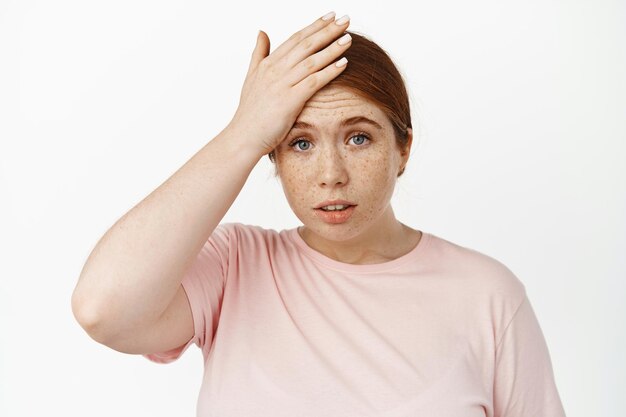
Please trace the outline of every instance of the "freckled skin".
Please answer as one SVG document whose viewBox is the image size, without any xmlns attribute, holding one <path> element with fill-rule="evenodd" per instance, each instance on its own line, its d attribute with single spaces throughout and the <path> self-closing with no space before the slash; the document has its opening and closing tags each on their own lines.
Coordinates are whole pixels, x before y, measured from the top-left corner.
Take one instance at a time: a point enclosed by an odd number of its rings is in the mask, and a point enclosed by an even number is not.
<svg viewBox="0 0 626 417">
<path fill-rule="evenodd" d="M 421 238 L 421 233 L 402 224 L 395 217 L 390 201 L 394 191 L 398 173 L 407 162 L 411 141 L 403 155 L 396 141 L 391 123 L 385 114 L 376 105 L 347 89 L 324 87 L 308 100 L 297 119 L 313 125 L 314 129 L 293 129 L 274 151 L 277 172 L 290 207 L 303 224 L 300 234 L 308 245 L 329 257 L 342 262 L 357 264 L 379 263 L 394 259 L 410 251 Z M 358 204 L 349 221 L 338 224 L 328 224 L 317 217 L 313 207 L 329 199 L 343 199 Z M 376 121 L 384 128 L 382 132 L 367 124 L 361 123 L 340 128 L 339 121 L 352 116 L 364 116 Z M 370 137 L 358 136 L 359 132 L 364 132 Z M 305 140 L 289 147 L 297 139 Z"/>
</svg>

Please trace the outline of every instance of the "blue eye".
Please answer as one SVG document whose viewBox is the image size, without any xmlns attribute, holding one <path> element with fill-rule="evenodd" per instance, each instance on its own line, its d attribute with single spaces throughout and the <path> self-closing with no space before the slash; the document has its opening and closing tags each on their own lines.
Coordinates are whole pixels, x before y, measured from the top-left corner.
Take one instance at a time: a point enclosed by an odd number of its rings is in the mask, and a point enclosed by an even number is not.
<svg viewBox="0 0 626 417">
<path fill-rule="evenodd" d="M 308 144 L 307 149 L 310 144 L 310 142 L 306 140 L 302 139 L 300 139 L 289 145 L 289 146 L 293 148 L 294 147 L 298 144 L 301 143 L 306 143 Z M 307 150 L 299 147 L 297 148 L 301 150 Z"/>
<path fill-rule="evenodd" d="M 297 152 L 302 152 L 308 150 L 310 146 L 311 142 L 303 138 L 299 138 L 290 143 L 288 146 L 294 148 L 298 148 Z M 354 142 L 360 147 L 367 141 L 370 141 L 369 135 L 363 132 L 358 132 L 350 137 L 350 139 L 357 138 L 362 138 L 362 139 Z M 306 143 L 307 147 L 303 149 L 302 147 L 296 145 L 300 143 Z"/>
<path fill-rule="evenodd" d="M 366 139 L 364 140 L 369 140 L 369 138 L 366 134 L 362 133 L 360 133 L 351 137 L 351 139 L 354 138 L 360 137 Z M 365 142 L 363 141 L 361 142 L 357 144 L 361 144 Z"/>
</svg>

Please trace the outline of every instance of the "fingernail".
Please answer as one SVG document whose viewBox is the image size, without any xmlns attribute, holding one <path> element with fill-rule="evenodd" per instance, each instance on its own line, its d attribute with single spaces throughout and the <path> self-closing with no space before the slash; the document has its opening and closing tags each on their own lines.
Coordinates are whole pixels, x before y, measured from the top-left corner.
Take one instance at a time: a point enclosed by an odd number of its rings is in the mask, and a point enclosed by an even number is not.
<svg viewBox="0 0 626 417">
<path fill-rule="evenodd" d="M 335 12 L 333 10 L 322 17 L 322 20 L 329 20 L 333 17 L 335 16 Z"/>
<path fill-rule="evenodd" d="M 344 66 L 347 62 L 347 58 L 345 57 L 343 57 L 335 63 L 336 67 L 340 67 Z"/>
<path fill-rule="evenodd" d="M 351 38 L 350 34 L 347 33 L 341 37 L 338 41 L 339 46 L 340 45 L 344 45 L 348 43 L 351 39 Z"/>
<path fill-rule="evenodd" d="M 344 16 L 334 22 L 338 25 L 342 25 L 349 21 L 349 19 L 350 19 L 348 15 L 344 15 Z"/>
</svg>

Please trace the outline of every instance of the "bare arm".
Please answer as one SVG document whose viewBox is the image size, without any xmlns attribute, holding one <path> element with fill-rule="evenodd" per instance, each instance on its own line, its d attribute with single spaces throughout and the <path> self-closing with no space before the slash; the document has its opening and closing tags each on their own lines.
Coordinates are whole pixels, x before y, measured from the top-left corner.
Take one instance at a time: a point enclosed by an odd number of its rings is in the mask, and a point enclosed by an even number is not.
<svg viewBox="0 0 626 417">
<path fill-rule="evenodd" d="M 72 298 L 72 309 L 76 318 L 95 340 L 135 351 L 164 344 L 154 341 L 162 331 L 190 321 L 189 308 L 180 289 L 184 273 L 236 198 L 253 168 L 263 155 L 273 150 L 286 137 L 307 100 L 346 68 L 333 63 L 350 45 L 336 41 L 350 22 L 344 19 L 336 23 L 320 18 L 293 35 L 270 55 L 270 40 L 264 32 L 259 32 L 237 110 L 230 124 L 166 181 L 114 224 L 99 241 L 85 263 Z M 188 336 L 188 332 L 174 338 L 177 343 Z"/>
<path fill-rule="evenodd" d="M 110 337 L 144 327 L 156 321 L 169 305 L 180 286 L 184 272 L 237 197 L 250 173 L 263 154 L 253 147 L 239 131 L 229 125 L 160 186 L 122 217 L 107 231 L 94 248 L 84 266 L 72 298 L 72 309 L 78 321 L 98 341 L 106 340 Z"/>
</svg>

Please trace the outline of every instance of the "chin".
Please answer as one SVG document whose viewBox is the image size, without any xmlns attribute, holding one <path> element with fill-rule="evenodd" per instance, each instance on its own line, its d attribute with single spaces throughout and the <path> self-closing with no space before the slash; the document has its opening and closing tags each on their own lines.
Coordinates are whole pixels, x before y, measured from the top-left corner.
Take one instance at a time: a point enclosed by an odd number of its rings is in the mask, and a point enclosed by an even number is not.
<svg viewBox="0 0 626 417">
<path fill-rule="evenodd" d="M 353 239 L 357 237 L 363 232 L 363 228 L 355 223 L 332 225 L 316 219 L 314 219 L 307 223 L 303 222 L 304 227 L 305 226 L 309 233 L 314 233 L 323 239 L 340 242 L 341 241 L 345 241 Z"/>
</svg>

